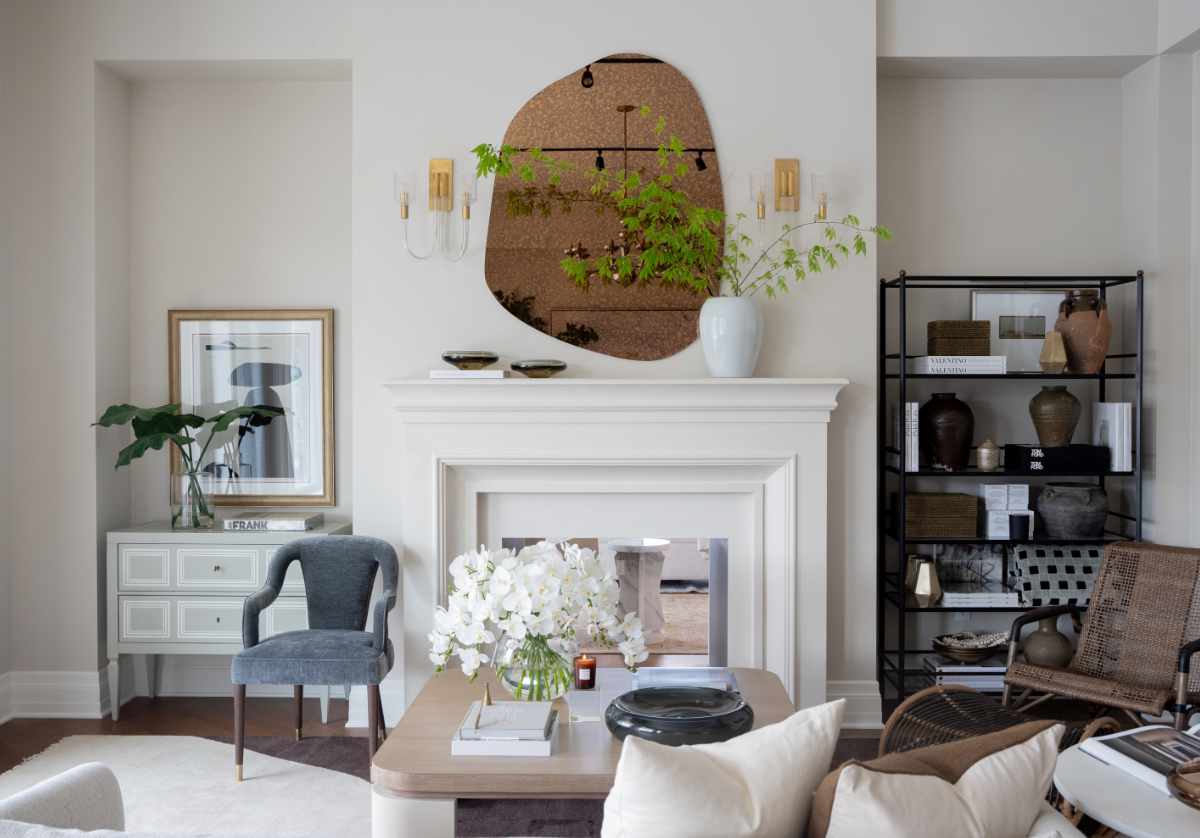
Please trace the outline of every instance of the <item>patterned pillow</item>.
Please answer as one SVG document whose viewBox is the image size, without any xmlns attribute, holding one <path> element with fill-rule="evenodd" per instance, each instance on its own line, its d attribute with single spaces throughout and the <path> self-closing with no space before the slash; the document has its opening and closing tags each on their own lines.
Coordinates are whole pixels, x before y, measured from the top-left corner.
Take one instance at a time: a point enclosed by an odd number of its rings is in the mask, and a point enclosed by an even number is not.
<svg viewBox="0 0 1200 838">
<path fill-rule="evenodd" d="M 1103 556 L 1103 547 L 1082 545 L 1046 546 L 1029 545 L 1012 548 L 1009 564 L 1009 586 L 1018 592 L 1022 606 L 1036 606 L 1071 604 L 1087 607 Z"/>
</svg>

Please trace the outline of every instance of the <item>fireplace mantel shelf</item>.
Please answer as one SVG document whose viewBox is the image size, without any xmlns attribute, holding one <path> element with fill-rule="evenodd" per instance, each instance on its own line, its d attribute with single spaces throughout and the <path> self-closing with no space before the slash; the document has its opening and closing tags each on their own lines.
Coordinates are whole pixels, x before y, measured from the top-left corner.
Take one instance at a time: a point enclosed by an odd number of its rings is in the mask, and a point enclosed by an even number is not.
<svg viewBox="0 0 1200 838">
<path fill-rule="evenodd" d="M 513 378 L 500 380 L 448 380 L 408 379 L 394 380 L 384 384 L 392 394 L 395 409 L 402 412 L 437 412 L 491 413 L 503 411 L 548 410 L 563 412 L 701 412 L 722 414 L 771 411 L 812 413 L 814 418 L 825 418 L 837 405 L 837 393 L 850 382 L 845 378 L 637 379 L 568 378 L 538 379 Z"/>
</svg>

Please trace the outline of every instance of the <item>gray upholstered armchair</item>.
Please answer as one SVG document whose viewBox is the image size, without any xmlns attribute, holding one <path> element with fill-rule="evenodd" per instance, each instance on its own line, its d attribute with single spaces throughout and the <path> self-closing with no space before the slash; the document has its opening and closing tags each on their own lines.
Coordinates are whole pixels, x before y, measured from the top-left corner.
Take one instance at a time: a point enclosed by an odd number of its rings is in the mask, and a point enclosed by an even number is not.
<svg viewBox="0 0 1200 838">
<path fill-rule="evenodd" d="M 396 604 L 399 584 L 399 567 L 396 553 L 388 543 L 378 539 L 359 536 L 325 536 L 297 540 L 277 550 L 270 563 L 265 587 L 246 599 L 243 610 L 243 650 L 233 658 L 231 671 L 234 693 L 235 759 L 237 780 L 242 779 L 246 684 L 293 684 L 297 739 L 302 735 L 303 685 L 366 685 L 368 697 L 369 753 L 371 757 L 385 732 L 378 686 L 393 665 L 394 653 L 387 629 L 388 614 Z M 259 641 L 260 613 L 278 597 L 288 568 L 294 560 L 301 563 L 307 601 L 308 629 L 286 632 Z M 377 569 L 382 573 L 382 594 L 374 605 L 372 631 L 364 631 Z"/>
</svg>

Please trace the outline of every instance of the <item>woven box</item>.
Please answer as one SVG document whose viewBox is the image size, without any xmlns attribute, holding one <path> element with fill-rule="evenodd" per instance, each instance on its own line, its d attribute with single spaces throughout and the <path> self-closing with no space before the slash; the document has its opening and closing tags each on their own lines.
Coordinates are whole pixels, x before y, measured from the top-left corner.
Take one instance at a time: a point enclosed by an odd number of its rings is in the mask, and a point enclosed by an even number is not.
<svg viewBox="0 0 1200 838">
<path fill-rule="evenodd" d="M 970 321 L 941 320 L 927 322 L 927 355 L 961 355 L 965 356 L 990 355 L 990 321 Z"/>
<path fill-rule="evenodd" d="M 954 493 L 916 493 L 906 496 L 905 528 L 906 539 L 973 538 L 978 534 L 979 498 L 973 495 Z"/>
</svg>

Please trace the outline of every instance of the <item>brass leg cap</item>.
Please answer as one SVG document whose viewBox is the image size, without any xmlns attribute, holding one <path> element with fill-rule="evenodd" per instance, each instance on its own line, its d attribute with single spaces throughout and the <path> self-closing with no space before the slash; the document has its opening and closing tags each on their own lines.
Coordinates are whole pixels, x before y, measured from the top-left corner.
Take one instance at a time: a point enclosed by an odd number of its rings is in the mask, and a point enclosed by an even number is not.
<svg viewBox="0 0 1200 838">
<path fill-rule="evenodd" d="M 239 764 L 235 766 L 235 777 L 237 782 L 241 782 L 243 779 L 243 766 Z"/>
<path fill-rule="evenodd" d="M 300 728 L 295 729 L 295 737 L 296 741 L 300 741 L 302 738 L 302 732 Z"/>
</svg>

